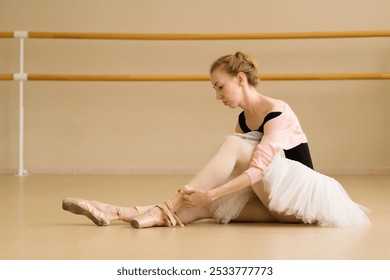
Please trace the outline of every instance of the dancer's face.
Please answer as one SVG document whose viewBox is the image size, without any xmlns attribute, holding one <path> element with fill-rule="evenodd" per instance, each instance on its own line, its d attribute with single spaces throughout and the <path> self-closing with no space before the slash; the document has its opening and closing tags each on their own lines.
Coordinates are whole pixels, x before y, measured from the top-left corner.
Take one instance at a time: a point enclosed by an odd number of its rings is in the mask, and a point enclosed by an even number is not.
<svg viewBox="0 0 390 280">
<path fill-rule="evenodd" d="M 212 85 L 216 92 L 216 96 L 217 100 L 221 100 L 225 105 L 231 108 L 235 108 L 239 106 L 242 89 L 240 85 L 240 82 L 238 77 L 231 76 L 224 71 L 219 69 L 217 69 L 211 73 L 211 81 Z"/>
</svg>

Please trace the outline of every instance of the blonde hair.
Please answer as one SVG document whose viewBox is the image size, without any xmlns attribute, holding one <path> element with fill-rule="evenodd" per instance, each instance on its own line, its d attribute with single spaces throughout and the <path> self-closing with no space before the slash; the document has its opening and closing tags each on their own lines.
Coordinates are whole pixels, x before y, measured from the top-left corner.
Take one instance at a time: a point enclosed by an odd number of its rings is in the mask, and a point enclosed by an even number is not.
<svg viewBox="0 0 390 280">
<path fill-rule="evenodd" d="M 212 64 L 210 69 L 210 73 L 218 69 L 220 69 L 232 76 L 236 76 L 237 74 L 241 72 L 245 74 L 247 78 L 248 82 L 251 86 L 256 87 L 258 83 L 258 68 L 256 62 L 253 58 L 248 55 L 239 51 L 232 55 L 227 55 L 223 56 L 218 59 Z"/>
</svg>

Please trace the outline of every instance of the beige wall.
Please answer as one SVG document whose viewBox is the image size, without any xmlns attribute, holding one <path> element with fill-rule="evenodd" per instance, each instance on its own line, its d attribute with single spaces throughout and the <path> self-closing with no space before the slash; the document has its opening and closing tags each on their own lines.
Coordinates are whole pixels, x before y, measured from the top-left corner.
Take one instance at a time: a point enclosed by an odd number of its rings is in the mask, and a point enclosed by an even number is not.
<svg viewBox="0 0 390 280">
<path fill-rule="evenodd" d="M 195 171 L 204 164 L 225 136 L 233 130 L 239 110 L 231 110 L 218 103 L 208 82 L 120 82 L 116 83 L 88 82 L 29 82 L 25 84 L 26 130 L 26 169 L 31 172 L 78 172 Z M 390 29 L 389 0 L 339 1 L 288 0 L 270 1 L 188 1 L 74 0 L 63 1 L 43 0 L 0 0 L 0 31 L 28 30 L 35 31 L 142 33 L 226 33 L 379 30 Z M 220 56 L 240 49 L 256 57 L 263 73 L 390 72 L 390 38 L 363 39 L 280 40 L 266 41 L 199 41 L 195 42 L 137 41 L 31 40 L 26 41 L 26 73 L 101 73 L 112 74 L 129 73 L 206 74 L 211 62 Z M 331 81 L 263 82 L 258 88 L 264 94 L 287 101 L 298 115 L 310 141 L 314 162 L 317 169 L 328 172 L 390 172 L 390 81 Z M 16 82 L 0 82 L 0 172 L 16 172 L 18 161 L 18 86 Z M 10 39 L 0 41 L 0 73 L 13 73 L 18 71 L 18 41 Z"/>
</svg>

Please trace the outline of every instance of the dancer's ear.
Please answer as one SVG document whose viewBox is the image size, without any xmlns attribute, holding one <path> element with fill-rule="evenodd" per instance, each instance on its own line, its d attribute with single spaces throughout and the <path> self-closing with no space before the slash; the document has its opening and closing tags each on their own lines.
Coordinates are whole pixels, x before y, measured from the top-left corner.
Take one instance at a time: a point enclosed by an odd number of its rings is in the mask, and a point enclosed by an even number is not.
<svg viewBox="0 0 390 280">
<path fill-rule="evenodd" d="M 240 86 L 241 86 L 245 83 L 243 82 L 246 81 L 246 76 L 243 72 L 239 72 L 237 75 L 238 81 Z"/>
</svg>

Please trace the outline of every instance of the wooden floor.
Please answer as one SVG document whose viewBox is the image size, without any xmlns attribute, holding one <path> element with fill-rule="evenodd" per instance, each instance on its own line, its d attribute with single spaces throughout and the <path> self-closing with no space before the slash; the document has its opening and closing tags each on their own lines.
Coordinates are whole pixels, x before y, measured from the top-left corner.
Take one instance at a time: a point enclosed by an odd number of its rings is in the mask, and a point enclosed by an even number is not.
<svg viewBox="0 0 390 280">
<path fill-rule="evenodd" d="M 319 260 L 330 259 L 334 260 L 355 259 L 371 260 L 380 259 L 390 259 L 390 175 L 364 175 L 335 176 L 344 186 L 354 200 L 372 209 L 370 216 L 373 226 L 368 229 L 319 228 L 311 225 L 291 225 L 276 223 L 234 223 L 226 225 L 216 224 L 211 220 L 195 223 L 183 228 L 167 228 L 133 229 L 128 224 L 119 222 L 106 227 L 97 227 L 86 218 L 62 210 L 61 202 L 64 197 L 79 197 L 98 200 L 121 205 L 139 205 L 165 201 L 169 197 L 191 177 L 186 175 L 35 175 L 20 177 L 12 175 L 0 175 L 0 260 L 48 260 L 52 259 L 65 260 L 97 259 L 107 260 L 136 259 L 140 260 L 159 259 L 171 260 L 180 259 L 191 260 L 196 259 L 211 260 L 237 259 L 300 260 L 312 259 Z"/>
</svg>

